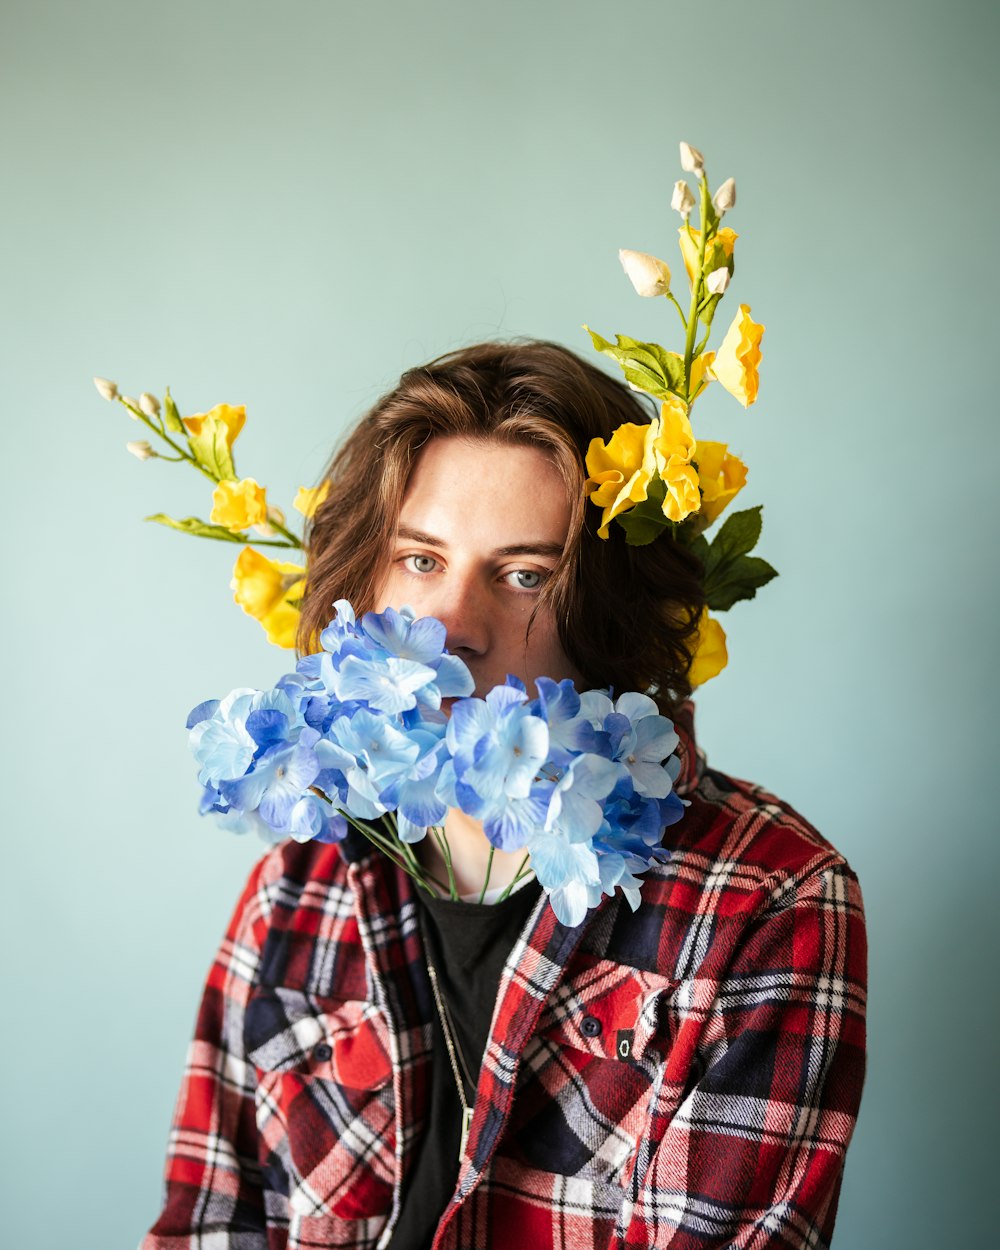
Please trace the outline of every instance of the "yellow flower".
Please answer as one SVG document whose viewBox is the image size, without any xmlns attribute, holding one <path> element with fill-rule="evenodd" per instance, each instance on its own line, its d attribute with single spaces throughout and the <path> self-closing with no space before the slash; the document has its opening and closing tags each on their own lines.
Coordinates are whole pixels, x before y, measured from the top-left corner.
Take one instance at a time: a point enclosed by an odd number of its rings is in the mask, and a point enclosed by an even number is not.
<svg viewBox="0 0 1000 1250">
<path fill-rule="evenodd" d="M 696 636 L 694 654 L 688 676 L 693 687 L 701 686 L 722 671 L 728 661 L 725 632 L 717 620 L 705 608 L 700 617 Z"/>
<path fill-rule="evenodd" d="M 244 611 L 267 628 L 266 620 L 287 605 L 285 600 L 298 598 L 305 583 L 305 569 L 299 564 L 281 564 L 276 560 L 271 560 L 250 547 L 244 547 L 232 567 L 232 580 L 229 585 L 235 592 L 234 598 Z"/>
<path fill-rule="evenodd" d="M 315 488 L 300 487 L 293 502 L 293 507 L 308 519 L 312 518 L 318 508 L 326 498 L 329 490 L 330 481 L 325 481 Z"/>
<path fill-rule="evenodd" d="M 213 493 L 213 505 L 210 517 L 211 523 L 221 525 L 234 532 L 241 532 L 251 526 L 265 522 L 267 518 L 267 508 L 264 488 L 250 477 L 237 482 L 224 480 L 218 483 Z"/>
<path fill-rule="evenodd" d="M 727 444 L 716 442 L 698 440 L 694 454 L 694 458 L 698 471 L 702 496 L 700 512 L 706 528 L 713 523 L 729 503 L 747 482 L 747 466 L 736 456 L 728 453 Z"/>
<path fill-rule="evenodd" d="M 707 384 L 712 378 L 710 367 L 715 358 L 715 352 L 709 351 L 695 358 L 691 364 L 690 397 L 692 401 L 702 386 Z"/>
<path fill-rule="evenodd" d="M 589 476 L 584 488 L 594 504 L 604 509 L 601 525 L 598 530 L 599 537 L 607 540 L 609 523 L 617 516 L 646 499 L 649 485 L 657 466 L 654 445 L 661 424 L 655 417 L 649 425 L 625 423 L 618 427 L 607 444 L 599 438 L 592 439 L 586 457 L 586 465 Z"/>
<path fill-rule="evenodd" d="M 226 440 L 230 451 L 234 442 L 244 425 L 246 417 L 245 405 L 233 406 L 225 404 L 221 404 L 214 407 L 207 413 L 193 415 L 182 419 L 184 425 L 190 434 L 197 436 L 201 432 L 202 424 L 206 418 L 213 417 L 223 422 L 226 427 Z"/>
<path fill-rule="evenodd" d="M 661 406 L 660 430 L 654 444 L 657 470 L 667 489 L 662 510 L 669 520 L 679 522 L 699 508 L 698 474 L 691 462 L 696 445 L 685 405 L 680 399 L 670 396 Z"/>
<path fill-rule="evenodd" d="M 701 232 L 691 227 L 690 236 L 686 227 L 680 227 L 679 232 L 680 246 L 690 285 L 693 284 L 698 273 L 698 256 L 700 245 Z M 717 253 L 718 249 L 713 246 L 713 242 L 721 245 L 724 256 L 716 256 L 720 264 L 732 257 L 738 234 L 729 227 L 721 227 L 713 240 L 706 245 L 706 271 L 710 272 L 720 266 L 711 262 L 713 251 Z"/>
<path fill-rule="evenodd" d="M 760 343 L 765 327 L 753 321 L 750 316 L 750 306 L 740 303 L 739 310 L 727 332 L 711 366 L 712 375 L 746 408 L 756 400 L 759 386 L 759 367 L 761 359 Z"/>
<path fill-rule="evenodd" d="M 268 643 L 287 649 L 294 649 L 300 614 L 298 607 L 283 601 L 270 613 L 261 619 L 261 624 L 266 632 Z M 304 580 L 297 583 L 289 592 L 290 597 L 298 597 L 304 588 Z"/>
</svg>

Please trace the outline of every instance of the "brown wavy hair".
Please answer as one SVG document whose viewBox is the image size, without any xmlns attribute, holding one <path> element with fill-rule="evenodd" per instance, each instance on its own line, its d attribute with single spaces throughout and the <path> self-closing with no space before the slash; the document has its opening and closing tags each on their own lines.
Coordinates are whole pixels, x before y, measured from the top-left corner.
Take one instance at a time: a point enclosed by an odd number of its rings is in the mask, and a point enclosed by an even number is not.
<svg viewBox="0 0 1000 1250">
<path fill-rule="evenodd" d="M 390 559 L 401 501 L 419 451 L 431 438 L 452 436 L 487 443 L 530 445 L 548 454 L 564 479 L 573 508 L 566 547 L 535 608 L 552 607 L 563 650 L 590 687 L 648 691 L 668 715 L 691 693 L 688 675 L 698 617 L 705 603 L 700 562 L 666 530 L 649 546 L 629 547 L 619 527 L 612 527 L 608 541 L 596 537 L 601 514 L 584 497 L 585 455 L 592 438 L 608 439 L 622 422 L 648 423 L 652 412 L 625 386 L 559 344 L 534 339 L 511 342 L 489 342 L 457 350 L 404 373 L 397 386 L 367 412 L 335 452 L 322 480 L 329 481 L 329 493 L 306 529 L 307 577 L 297 641 L 299 655 L 315 651 L 336 599 L 347 598 L 359 613 L 372 609 Z"/>
</svg>

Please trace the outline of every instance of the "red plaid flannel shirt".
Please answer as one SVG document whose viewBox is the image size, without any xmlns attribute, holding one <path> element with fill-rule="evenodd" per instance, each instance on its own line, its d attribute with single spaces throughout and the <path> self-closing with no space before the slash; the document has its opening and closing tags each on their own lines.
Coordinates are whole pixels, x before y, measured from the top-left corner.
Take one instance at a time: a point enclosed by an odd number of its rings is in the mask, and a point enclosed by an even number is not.
<svg viewBox="0 0 1000 1250">
<path fill-rule="evenodd" d="M 866 940 L 859 882 L 841 855 L 789 807 L 758 787 L 707 769 L 681 716 L 683 770 L 677 789 L 691 801 L 682 821 L 667 831 L 673 859 L 648 873 L 636 913 L 619 897 L 605 901 L 575 930 L 562 927 L 543 896 L 505 965 L 457 1189 L 439 1224 L 434 1250 L 520 1246 L 528 1250 L 598 1250 L 824 1247 L 831 1238 L 846 1151 L 858 1109 L 865 1067 Z M 170 1139 L 165 1206 L 142 1250 L 296 1250 L 387 1245 L 427 1116 L 433 1013 L 411 882 L 366 844 L 285 844 L 268 853 L 254 869 L 208 977 Z"/>
</svg>

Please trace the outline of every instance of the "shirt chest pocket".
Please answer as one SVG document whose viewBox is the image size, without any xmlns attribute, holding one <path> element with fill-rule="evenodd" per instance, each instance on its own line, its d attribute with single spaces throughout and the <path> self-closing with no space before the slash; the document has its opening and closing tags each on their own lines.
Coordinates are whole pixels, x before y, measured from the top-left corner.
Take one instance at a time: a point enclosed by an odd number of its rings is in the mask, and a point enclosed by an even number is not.
<svg viewBox="0 0 1000 1250">
<path fill-rule="evenodd" d="M 388 1031 L 382 1014 L 369 1002 L 325 999 L 281 987 L 257 989 L 248 1003 L 244 1023 L 246 1055 L 257 1071 L 257 1129 L 264 1146 L 264 1166 L 274 1175 L 286 1174 L 290 1211 L 300 1217 L 340 1217 L 346 1220 L 367 1220 L 389 1212 L 394 1186 L 396 1130 Z"/>
<path fill-rule="evenodd" d="M 526 1165 L 552 1173 L 604 1182 L 620 1180 L 647 1126 L 654 1087 L 661 1075 L 660 1001 L 675 983 L 607 961 L 595 960 L 578 970 L 554 994 L 523 1054 L 508 1147 Z"/>
</svg>

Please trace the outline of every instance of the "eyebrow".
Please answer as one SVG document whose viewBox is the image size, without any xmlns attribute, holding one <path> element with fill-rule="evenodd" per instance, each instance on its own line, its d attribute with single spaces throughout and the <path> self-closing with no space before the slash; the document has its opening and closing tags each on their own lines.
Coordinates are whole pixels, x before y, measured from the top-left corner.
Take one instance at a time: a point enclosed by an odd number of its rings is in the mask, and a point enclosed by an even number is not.
<svg viewBox="0 0 1000 1250">
<path fill-rule="evenodd" d="M 497 548 L 491 553 L 495 556 L 506 556 L 529 555 L 548 557 L 560 557 L 564 551 L 564 545 L 559 543 L 533 542 L 507 545 Z M 397 530 L 397 540 L 403 540 L 446 549 L 448 545 L 445 540 L 405 525 L 400 525 Z"/>
</svg>

